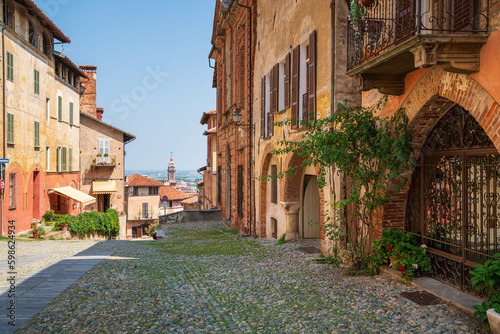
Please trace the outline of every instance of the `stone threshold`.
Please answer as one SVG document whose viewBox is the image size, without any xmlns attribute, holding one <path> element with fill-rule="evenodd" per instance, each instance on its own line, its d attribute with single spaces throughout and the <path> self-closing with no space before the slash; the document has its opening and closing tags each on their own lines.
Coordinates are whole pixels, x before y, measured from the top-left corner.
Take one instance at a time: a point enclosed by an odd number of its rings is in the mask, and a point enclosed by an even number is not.
<svg viewBox="0 0 500 334">
<path fill-rule="evenodd" d="M 433 294 L 442 299 L 453 304 L 458 307 L 470 313 L 474 313 L 476 311 L 472 306 L 481 304 L 484 300 L 473 296 L 461 291 L 460 290 L 442 282 L 430 277 L 422 277 L 420 278 L 414 278 L 410 283 L 411 285 Z M 404 282 L 398 271 L 391 268 L 388 265 L 380 266 L 381 273 L 385 274 L 385 275 L 398 280 Z"/>
</svg>

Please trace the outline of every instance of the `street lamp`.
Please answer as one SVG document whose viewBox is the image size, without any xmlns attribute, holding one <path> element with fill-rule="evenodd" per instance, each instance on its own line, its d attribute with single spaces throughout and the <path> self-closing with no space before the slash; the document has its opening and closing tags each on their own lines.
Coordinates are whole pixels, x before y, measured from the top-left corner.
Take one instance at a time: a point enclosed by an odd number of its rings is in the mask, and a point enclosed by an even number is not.
<svg viewBox="0 0 500 334">
<path fill-rule="evenodd" d="M 242 116 L 243 116 L 240 111 L 236 106 L 235 110 L 232 115 L 233 121 L 236 126 L 241 127 L 248 127 L 254 130 L 255 126 L 251 124 L 241 124 Z"/>
</svg>

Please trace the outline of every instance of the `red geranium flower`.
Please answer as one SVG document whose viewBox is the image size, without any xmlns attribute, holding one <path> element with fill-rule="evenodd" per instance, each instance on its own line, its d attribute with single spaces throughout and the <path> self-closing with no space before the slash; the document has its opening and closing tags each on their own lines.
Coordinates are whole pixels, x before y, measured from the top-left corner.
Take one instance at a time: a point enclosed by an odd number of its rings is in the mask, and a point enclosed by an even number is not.
<svg viewBox="0 0 500 334">
<path fill-rule="evenodd" d="M 401 272 L 402 271 L 404 270 L 404 266 L 400 265 L 399 264 L 398 268 Z"/>
<path fill-rule="evenodd" d="M 393 247 L 394 246 L 388 245 L 387 247 L 389 252 L 392 251 Z"/>
</svg>

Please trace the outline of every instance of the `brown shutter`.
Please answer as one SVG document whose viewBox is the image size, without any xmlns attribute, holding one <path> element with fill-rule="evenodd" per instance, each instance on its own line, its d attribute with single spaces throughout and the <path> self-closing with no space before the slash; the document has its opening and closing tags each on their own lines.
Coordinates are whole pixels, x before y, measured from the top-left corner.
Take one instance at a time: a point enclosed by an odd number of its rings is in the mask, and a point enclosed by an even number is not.
<svg viewBox="0 0 500 334">
<path fill-rule="evenodd" d="M 279 111 L 279 80 L 280 76 L 279 71 L 279 64 L 276 64 L 273 68 L 274 75 L 273 78 L 273 84 L 272 82 L 273 88 L 273 103 L 271 112 L 274 113 L 278 113 Z"/>
<path fill-rule="evenodd" d="M 291 117 L 292 121 L 291 128 L 293 129 L 298 128 L 299 106 L 300 85 L 299 76 L 300 54 L 300 45 L 293 49 L 292 78 L 292 86 Z"/>
<path fill-rule="evenodd" d="M 269 83 L 269 94 L 270 98 L 269 100 L 270 106 L 269 111 L 267 114 L 267 126 L 266 137 L 270 137 L 272 132 L 272 127 L 273 125 L 271 121 L 271 117 L 274 115 L 272 113 L 274 109 L 275 96 L 274 95 L 274 84 L 275 80 L 274 79 L 275 75 L 274 71 L 274 67 L 273 67 L 270 72 Z"/>
<path fill-rule="evenodd" d="M 288 53 L 285 59 L 284 70 L 284 107 L 285 109 L 290 108 L 290 73 L 291 57 L 291 53 Z"/>
<path fill-rule="evenodd" d="M 265 135 L 266 130 L 265 125 L 265 116 L 266 118 L 265 111 L 265 95 L 266 91 L 265 90 L 266 82 L 266 78 L 264 75 L 261 80 L 261 136 L 259 137 L 263 138 L 267 137 Z"/>
<path fill-rule="evenodd" d="M 316 31 L 313 31 L 309 37 L 309 59 L 308 82 L 308 112 L 307 119 L 315 118 L 316 114 L 316 52 L 317 44 Z"/>
<path fill-rule="evenodd" d="M 468 30 L 472 30 L 472 20 L 474 13 L 474 0 L 453 0 L 453 31 Z"/>
</svg>

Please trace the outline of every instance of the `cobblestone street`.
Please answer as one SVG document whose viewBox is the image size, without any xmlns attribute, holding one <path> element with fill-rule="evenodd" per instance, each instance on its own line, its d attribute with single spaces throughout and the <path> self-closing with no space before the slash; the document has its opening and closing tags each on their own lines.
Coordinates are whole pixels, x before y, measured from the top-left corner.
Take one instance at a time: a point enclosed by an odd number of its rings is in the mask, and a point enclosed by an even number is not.
<svg viewBox="0 0 500 334">
<path fill-rule="evenodd" d="M 315 257 L 298 251 L 299 243 L 289 243 L 278 246 L 271 241 L 248 239 L 243 240 L 222 224 L 173 225 L 167 232 L 167 239 L 161 242 L 149 241 L 111 241 L 90 243 L 87 252 L 116 252 L 84 275 L 16 332 L 21 333 L 58 332 L 69 333 L 157 333 L 161 332 L 184 333 L 483 333 L 482 325 L 471 315 L 449 304 L 420 306 L 400 296 L 400 292 L 417 290 L 385 276 L 365 277 L 343 276 L 343 269 L 335 269 L 327 265 L 313 264 L 310 260 Z M 32 243 L 38 247 L 42 243 Z"/>
</svg>

